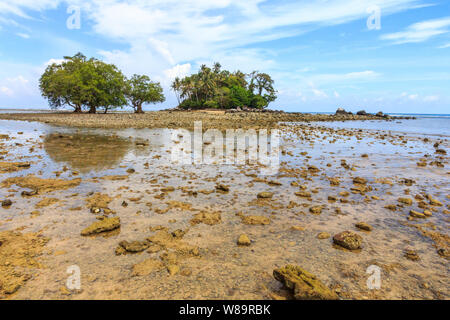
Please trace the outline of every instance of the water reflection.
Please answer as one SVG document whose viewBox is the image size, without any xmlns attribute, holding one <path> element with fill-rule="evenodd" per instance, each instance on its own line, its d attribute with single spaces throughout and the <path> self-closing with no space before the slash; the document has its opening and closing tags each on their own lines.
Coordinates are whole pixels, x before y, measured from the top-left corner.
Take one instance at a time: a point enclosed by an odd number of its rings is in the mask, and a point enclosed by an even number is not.
<svg viewBox="0 0 450 320">
<path fill-rule="evenodd" d="M 92 171 L 100 171 L 106 169 L 110 169 L 118 165 L 129 151 L 132 145 L 128 139 L 122 138 L 115 135 L 75 134 L 52 133 L 46 136 L 44 140 L 44 149 L 53 161 L 63 163 L 67 165 L 72 169 L 85 173 Z"/>
</svg>

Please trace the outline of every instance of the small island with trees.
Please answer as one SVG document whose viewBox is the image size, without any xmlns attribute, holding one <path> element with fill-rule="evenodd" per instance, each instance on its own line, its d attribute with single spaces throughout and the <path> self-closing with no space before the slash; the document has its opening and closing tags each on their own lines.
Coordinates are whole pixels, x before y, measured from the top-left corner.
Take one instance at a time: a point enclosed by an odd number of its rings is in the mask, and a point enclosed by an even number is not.
<svg viewBox="0 0 450 320">
<path fill-rule="evenodd" d="M 148 76 L 135 74 L 128 79 L 114 64 L 109 64 L 95 58 L 88 58 L 81 53 L 71 56 L 66 56 L 61 63 L 54 63 L 48 66 L 39 81 L 39 86 L 42 96 L 47 99 L 51 108 L 55 110 L 63 108 L 72 108 L 75 113 L 81 113 L 85 111 L 92 114 L 102 111 L 105 113 L 129 106 L 137 113 L 143 113 L 143 105 L 164 102 L 165 98 L 160 83 L 151 81 Z M 273 80 L 268 74 L 255 71 L 249 74 L 238 71 L 232 72 L 221 69 L 220 63 L 215 63 L 212 68 L 202 65 L 198 73 L 182 78 L 176 78 L 170 87 L 176 94 L 178 101 L 177 109 L 186 110 L 211 109 L 264 109 L 277 98 Z"/>
</svg>

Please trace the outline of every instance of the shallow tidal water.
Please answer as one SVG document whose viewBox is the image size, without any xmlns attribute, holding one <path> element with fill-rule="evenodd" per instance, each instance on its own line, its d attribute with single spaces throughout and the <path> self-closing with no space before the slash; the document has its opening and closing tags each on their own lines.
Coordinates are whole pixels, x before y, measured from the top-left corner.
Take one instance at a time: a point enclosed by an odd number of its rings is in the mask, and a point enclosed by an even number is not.
<svg viewBox="0 0 450 320">
<path fill-rule="evenodd" d="M 24 228 L 22 232 L 40 232 L 50 239 L 45 248 L 44 254 L 37 258 L 43 267 L 33 271 L 33 276 L 8 299 L 270 299 L 290 296 L 272 276 L 273 269 L 289 264 L 298 265 L 314 274 L 344 299 L 450 299 L 448 258 L 438 253 L 439 248 L 448 250 L 449 223 L 448 214 L 450 198 L 448 156 L 436 153 L 435 142 L 442 149 L 449 151 L 449 136 L 408 132 L 390 132 L 377 129 L 323 124 L 292 124 L 281 127 L 280 169 L 275 176 L 262 176 L 258 164 L 236 165 L 183 165 L 171 163 L 172 131 L 168 129 L 131 129 L 117 130 L 68 128 L 28 122 L 0 120 L 0 134 L 9 135 L 10 139 L 0 140 L 0 146 L 7 152 L 0 161 L 31 162 L 31 167 L 10 173 L 0 173 L 0 182 L 7 178 L 32 174 L 42 178 L 83 179 L 79 186 L 30 197 L 21 197 L 22 187 L 14 186 L 0 188 L 0 199 L 10 198 L 14 204 L 9 208 L 0 208 L 0 232 Z M 179 229 L 185 231 L 182 241 L 199 249 L 199 256 L 180 257 L 176 264 L 184 271 L 171 276 L 165 268 L 145 275 L 133 275 L 133 266 L 149 258 L 159 259 L 165 250 L 116 256 L 115 251 L 120 241 L 144 240 L 153 234 L 156 226 L 166 227 L 171 231 Z M 79 232 L 97 220 L 86 204 L 86 199 L 97 192 L 113 198 L 108 206 L 121 220 L 120 230 L 84 238 Z M 362 250 L 350 251 L 333 245 L 332 235 L 347 230 L 363 236 Z M 443 206 L 432 206 L 432 216 L 425 219 L 409 219 L 410 209 L 422 212 L 415 195 L 428 195 L 441 202 Z M 77 265 L 81 272 L 81 290 L 72 291 L 64 290 L 68 276 L 67 267 Z M 219 212 L 221 218 L 218 224 L 191 224 L 192 217 L 199 212 Z M 381 288 L 374 290 L 367 287 L 367 267 L 377 265 L 381 271 Z M 354 177 L 364 177 L 372 190 L 362 193 L 351 193 Z M 241 215 L 263 216 L 271 219 L 268 225 L 249 225 L 242 222 Z M 236 246 L 236 241 L 240 234 L 246 234 L 253 241 L 249 247 Z M 405 258 L 405 248 L 416 251 L 421 260 L 413 261 Z M 57 202 L 41 209 L 35 206 L 45 198 L 57 198 Z M 374 227 L 370 232 L 357 229 L 354 224 L 363 221 Z M 272 199 L 257 199 L 257 194 L 264 191 L 273 192 Z M 412 206 L 397 202 L 400 197 L 412 198 Z M 310 192 L 311 196 L 305 199 L 294 194 L 302 190 Z M 216 184 L 229 186 L 229 192 L 217 192 Z M 312 214 L 309 209 L 321 205 L 321 214 Z M 340 183 L 337 187 L 330 184 L 329 178 L 339 178 Z M 317 239 L 320 232 L 330 233 L 331 238 Z M 423 158 L 428 164 L 424 167 L 416 166 Z M 396 211 L 388 210 L 386 205 L 396 205 Z M 121 180 L 107 178 L 121 175 Z M 348 190 L 349 196 L 339 195 Z M 406 185 L 404 179 L 414 180 Z M 308 170 L 313 165 L 318 171 Z"/>
</svg>

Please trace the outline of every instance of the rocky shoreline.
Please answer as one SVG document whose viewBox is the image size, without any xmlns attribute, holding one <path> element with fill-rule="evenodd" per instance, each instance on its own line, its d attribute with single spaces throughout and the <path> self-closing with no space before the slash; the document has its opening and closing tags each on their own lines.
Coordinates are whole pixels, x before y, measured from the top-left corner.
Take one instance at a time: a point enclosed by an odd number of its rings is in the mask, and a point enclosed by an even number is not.
<svg viewBox="0 0 450 320">
<path fill-rule="evenodd" d="M 300 122 L 333 121 L 372 120 L 382 120 L 389 121 L 401 119 L 412 119 L 412 117 L 392 117 L 379 113 L 377 115 L 367 114 L 353 114 L 346 112 L 339 112 L 339 109 L 334 115 L 324 114 L 290 113 L 279 111 L 251 112 L 238 110 L 233 112 L 221 110 L 178 111 L 169 110 L 164 111 L 155 111 L 142 114 L 115 113 L 111 114 L 78 114 L 62 112 L 48 113 L 22 113 L 0 114 L 0 119 L 5 120 L 37 121 L 49 124 L 74 127 L 99 128 L 193 128 L 195 121 L 202 121 L 204 129 L 213 128 L 219 129 L 236 128 L 274 128 L 281 122 Z"/>
</svg>

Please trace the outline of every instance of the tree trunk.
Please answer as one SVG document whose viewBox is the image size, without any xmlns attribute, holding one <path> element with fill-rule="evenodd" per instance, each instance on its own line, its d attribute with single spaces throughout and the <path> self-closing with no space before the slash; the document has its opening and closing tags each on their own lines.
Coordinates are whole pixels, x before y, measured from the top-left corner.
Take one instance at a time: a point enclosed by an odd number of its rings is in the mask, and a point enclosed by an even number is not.
<svg viewBox="0 0 450 320">
<path fill-rule="evenodd" d="M 96 107 L 95 106 L 91 106 L 88 112 L 88 113 L 93 114 L 97 113 L 96 112 Z"/>
<path fill-rule="evenodd" d="M 138 104 L 140 105 L 137 105 L 135 109 L 135 113 L 141 114 L 144 113 L 142 109 L 142 104 Z"/>
<path fill-rule="evenodd" d="M 77 105 L 76 107 L 75 105 L 74 113 L 81 113 L 82 111 L 81 106 Z"/>
</svg>

